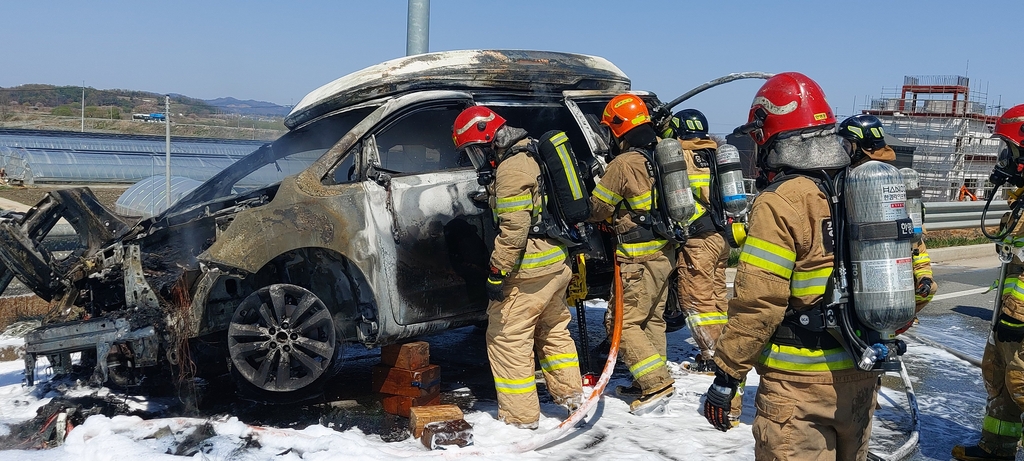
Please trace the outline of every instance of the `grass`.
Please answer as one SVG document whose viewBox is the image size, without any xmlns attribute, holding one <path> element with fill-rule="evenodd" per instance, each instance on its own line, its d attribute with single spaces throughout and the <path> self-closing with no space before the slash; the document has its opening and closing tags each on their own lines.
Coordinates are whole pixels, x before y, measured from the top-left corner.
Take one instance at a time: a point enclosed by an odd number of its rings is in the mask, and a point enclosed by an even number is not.
<svg viewBox="0 0 1024 461">
<path fill-rule="evenodd" d="M 34 295 L 27 295 L 23 296 L 17 296 L 0 298 L 0 332 L 4 331 L 10 325 L 16 322 L 26 320 L 41 320 L 49 310 L 49 303 Z"/>
</svg>

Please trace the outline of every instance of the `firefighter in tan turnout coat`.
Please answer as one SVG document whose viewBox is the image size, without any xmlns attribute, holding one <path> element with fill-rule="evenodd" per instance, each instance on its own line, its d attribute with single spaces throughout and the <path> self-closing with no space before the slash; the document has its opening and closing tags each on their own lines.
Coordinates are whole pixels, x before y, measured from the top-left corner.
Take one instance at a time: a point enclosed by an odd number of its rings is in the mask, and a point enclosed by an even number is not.
<svg viewBox="0 0 1024 461">
<path fill-rule="evenodd" d="M 758 166 L 771 180 L 754 202 L 734 284 L 735 297 L 729 301 L 728 322 L 717 344 L 714 359 L 718 368 L 714 382 L 705 396 L 704 415 L 715 428 L 729 430 L 730 402 L 742 377 L 754 366 L 761 378 L 754 404 L 757 410 L 752 429 L 757 460 L 835 459 L 866 460 L 879 373 L 859 371 L 852 356 L 827 332 L 806 334 L 785 319 L 787 312 L 809 312 L 821 303 L 834 265 L 831 214 L 826 196 L 817 183 L 825 173 L 845 168 L 850 161 L 835 135 L 835 119 L 820 87 L 812 80 L 797 72 L 780 73 L 766 81 L 754 98 L 747 127 L 758 146 Z"/>
<path fill-rule="evenodd" d="M 453 138 L 458 149 L 463 150 L 483 177 L 493 168 L 493 182 L 488 185 L 490 204 L 498 221 L 499 230 L 490 259 L 491 270 L 487 282 L 488 304 L 487 351 L 495 383 L 498 405 L 498 419 L 514 426 L 535 429 L 538 425 L 540 410 L 535 377 L 535 352 L 539 361 L 548 390 L 554 401 L 572 412 L 583 402 L 582 381 L 575 344 L 566 328 L 572 317 L 565 302 L 565 294 L 572 272 L 566 264 L 567 248 L 551 238 L 529 235 L 530 226 L 539 220 L 545 192 L 537 182 L 541 172 L 536 160 L 529 155 L 527 147 L 531 141 L 524 130 L 506 125 L 504 119 L 486 107 L 474 106 L 463 111 L 456 119 L 453 129 Z"/>
<path fill-rule="evenodd" d="M 633 395 L 637 397 L 630 405 L 632 413 L 641 413 L 674 395 L 674 381 L 668 373 L 664 312 L 667 295 L 667 282 L 674 265 L 671 259 L 675 247 L 668 240 L 653 234 L 648 227 L 638 225 L 641 217 L 651 218 L 655 200 L 654 180 L 648 170 L 649 155 L 639 149 L 649 148 L 657 142 L 657 136 L 646 106 L 638 96 L 626 94 L 613 97 L 604 110 L 601 123 L 608 126 L 620 147 L 620 153 L 613 158 L 591 195 L 591 222 L 610 221 L 617 238 L 616 257 L 619 262 L 623 292 L 623 312 L 621 342 L 622 358 L 634 379 L 634 386 L 618 390 L 621 395 Z M 606 316 L 606 328 L 611 331 L 612 316 Z"/>
<path fill-rule="evenodd" d="M 985 348 L 982 361 L 982 374 L 987 392 L 986 414 L 982 421 L 980 442 L 974 446 L 956 445 L 951 453 L 954 458 L 965 461 L 990 460 L 1015 460 L 1022 434 L 1022 411 L 1024 407 L 1024 309 L 1024 278 L 1021 273 L 1022 265 L 1019 254 L 1015 254 L 1001 283 L 1001 310 Z M 999 163 L 1006 167 L 997 166 L 993 172 L 991 182 L 997 186 L 1009 182 L 1019 187 L 1024 183 L 1016 166 L 1024 163 L 1024 104 L 1009 108 L 996 122 L 992 135 L 1005 141 L 1006 150 L 1000 157 Z M 1019 249 L 1024 239 L 1024 230 L 1019 223 L 1005 242 L 1015 249 Z"/>
</svg>

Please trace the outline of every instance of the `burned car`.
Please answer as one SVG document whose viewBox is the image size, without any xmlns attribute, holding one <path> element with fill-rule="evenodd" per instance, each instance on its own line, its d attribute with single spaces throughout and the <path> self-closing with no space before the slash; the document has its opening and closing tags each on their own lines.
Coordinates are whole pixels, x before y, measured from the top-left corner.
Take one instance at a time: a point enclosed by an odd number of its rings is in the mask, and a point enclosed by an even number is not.
<svg viewBox="0 0 1024 461">
<path fill-rule="evenodd" d="M 24 216 L 0 220 L 0 256 L 3 287 L 15 276 L 42 298 L 50 301 L 61 318 L 32 332 L 26 339 L 26 379 L 32 385 L 37 357 L 47 356 L 58 373 L 69 368 L 71 352 L 88 351 L 95 381 L 132 381 L 155 368 L 178 370 L 225 362 L 242 392 L 260 399 L 286 401 L 313 395 L 341 368 L 343 345 L 357 343 L 369 348 L 486 320 L 484 287 L 489 252 L 496 230 L 470 162 L 455 150 L 450 131 L 456 115 L 471 104 L 486 104 L 535 136 L 552 129 L 564 130 L 586 169 L 598 169 L 607 144 L 596 128 L 603 107 L 614 95 L 630 90 L 629 78 L 604 58 L 564 53 L 524 51 L 451 51 L 400 58 L 357 71 L 309 93 L 284 120 L 290 131 L 214 176 L 158 216 L 136 223 L 127 222 L 102 206 L 87 188 L 53 191 Z M 60 217 L 68 220 L 79 234 L 79 246 L 67 257 L 57 258 L 39 243 Z M 588 272 L 591 297 L 606 297 L 612 264 L 597 238 Z M 257 187 L 243 186 L 255 173 L 278 173 L 282 180 Z"/>
</svg>

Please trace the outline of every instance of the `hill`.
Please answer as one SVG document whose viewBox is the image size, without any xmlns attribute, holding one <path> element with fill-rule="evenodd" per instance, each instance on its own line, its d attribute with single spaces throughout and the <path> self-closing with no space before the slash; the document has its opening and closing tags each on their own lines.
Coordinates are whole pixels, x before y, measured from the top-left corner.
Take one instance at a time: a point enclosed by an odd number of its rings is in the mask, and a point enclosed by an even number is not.
<svg viewBox="0 0 1024 461">
<path fill-rule="evenodd" d="M 82 111 L 83 87 L 27 84 L 8 88 L 0 87 L 0 127 L 51 130 L 81 130 L 84 123 L 86 131 L 137 134 L 163 134 L 166 128 L 160 123 L 145 123 L 153 120 L 148 115 L 165 112 L 165 95 L 137 90 L 84 88 L 85 107 Z M 170 112 L 172 135 L 274 140 L 286 131 L 282 120 L 291 108 L 263 101 L 244 100 L 228 97 L 206 100 L 194 98 L 179 94 L 170 94 Z M 146 115 L 133 118 L 133 113 Z"/>
</svg>

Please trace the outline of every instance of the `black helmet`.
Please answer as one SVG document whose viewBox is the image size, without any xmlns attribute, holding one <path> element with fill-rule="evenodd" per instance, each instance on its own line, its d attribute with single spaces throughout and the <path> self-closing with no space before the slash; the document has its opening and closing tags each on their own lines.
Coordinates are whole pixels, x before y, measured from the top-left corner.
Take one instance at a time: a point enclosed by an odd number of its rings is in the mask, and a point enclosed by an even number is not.
<svg viewBox="0 0 1024 461">
<path fill-rule="evenodd" d="M 882 148 L 887 145 L 884 139 L 884 133 L 881 121 L 876 116 L 867 114 L 860 114 L 848 118 L 840 123 L 837 134 L 851 144 L 847 146 L 843 143 L 852 157 L 856 150 L 874 150 Z"/>
<path fill-rule="evenodd" d="M 663 131 L 663 138 L 669 138 L 673 137 L 682 139 L 703 138 L 708 138 L 708 123 L 706 117 L 699 110 L 693 109 L 685 109 L 676 113 L 670 121 L 668 128 Z"/>
</svg>

